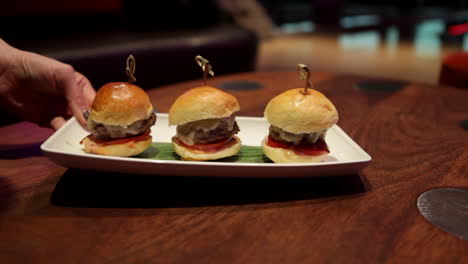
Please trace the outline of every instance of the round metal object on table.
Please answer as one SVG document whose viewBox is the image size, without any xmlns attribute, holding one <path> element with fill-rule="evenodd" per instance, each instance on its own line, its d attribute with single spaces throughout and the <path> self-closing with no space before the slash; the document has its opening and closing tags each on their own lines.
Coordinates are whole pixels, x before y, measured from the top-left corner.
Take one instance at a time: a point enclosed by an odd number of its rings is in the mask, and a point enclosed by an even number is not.
<svg viewBox="0 0 468 264">
<path fill-rule="evenodd" d="M 468 189 L 450 188 L 438 188 L 425 192 L 418 197 L 417 204 L 418 208 L 422 215 L 431 223 L 445 231 L 468 241 Z"/>
</svg>

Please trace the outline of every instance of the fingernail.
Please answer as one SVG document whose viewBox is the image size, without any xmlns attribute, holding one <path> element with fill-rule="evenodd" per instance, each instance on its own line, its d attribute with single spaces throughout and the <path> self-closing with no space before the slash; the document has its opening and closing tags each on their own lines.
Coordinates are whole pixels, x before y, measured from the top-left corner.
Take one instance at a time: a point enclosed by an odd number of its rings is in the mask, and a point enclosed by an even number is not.
<svg viewBox="0 0 468 264">
<path fill-rule="evenodd" d="M 88 110 L 84 110 L 82 113 L 85 119 L 88 120 L 89 116 L 89 111 Z"/>
</svg>

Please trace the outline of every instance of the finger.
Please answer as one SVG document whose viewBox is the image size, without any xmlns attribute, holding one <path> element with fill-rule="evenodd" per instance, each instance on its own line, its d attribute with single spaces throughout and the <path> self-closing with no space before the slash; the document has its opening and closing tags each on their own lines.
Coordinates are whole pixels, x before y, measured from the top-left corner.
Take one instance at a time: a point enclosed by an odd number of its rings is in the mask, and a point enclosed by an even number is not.
<svg viewBox="0 0 468 264">
<path fill-rule="evenodd" d="M 72 66 L 64 64 L 60 67 L 55 69 L 55 79 L 57 87 L 58 93 L 66 97 L 69 102 L 72 98 L 75 101 L 79 101 L 82 93 L 82 88 L 77 83 L 75 72 Z"/>
<path fill-rule="evenodd" d="M 69 106 L 72 113 L 75 117 L 80 125 L 84 128 L 87 129 L 87 125 L 86 127 L 87 122 L 83 115 L 82 109 L 74 102 L 72 100 L 70 103 L 69 101 Z"/>
<path fill-rule="evenodd" d="M 87 106 L 87 108 L 90 108 L 96 95 L 96 91 L 94 89 L 91 85 L 87 85 L 83 87 L 83 95 L 84 101 Z"/>
<path fill-rule="evenodd" d="M 91 107 L 93 101 L 96 94 L 95 90 L 90 82 L 85 76 L 78 72 L 75 72 L 76 81 L 78 86 L 81 87 L 82 103 L 83 103 L 82 108 L 87 109 Z"/>
<path fill-rule="evenodd" d="M 57 117 L 53 118 L 50 122 L 50 126 L 55 130 L 57 130 L 65 124 L 66 120 L 62 117 Z"/>
<path fill-rule="evenodd" d="M 83 110 L 81 106 L 83 105 L 82 88 L 77 84 L 75 72 L 71 66 L 68 66 L 61 69 L 61 71 L 57 73 L 56 78 L 57 84 L 64 92 L 65 97 L 68 103 L 69 108 L 79 123 L 84 128 L 86 128 L 86 121 L 84 117 L 82 112 Z"/>
</svg>

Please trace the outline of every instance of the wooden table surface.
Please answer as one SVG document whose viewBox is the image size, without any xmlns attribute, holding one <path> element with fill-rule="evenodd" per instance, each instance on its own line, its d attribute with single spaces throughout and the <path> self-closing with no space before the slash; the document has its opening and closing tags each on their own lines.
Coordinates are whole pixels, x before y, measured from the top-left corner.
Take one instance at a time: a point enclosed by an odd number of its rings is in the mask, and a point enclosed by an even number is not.
<svg viewBox="0 0 468 264">
<path fill-rule="evenodd" d="M 53 131 L 28 123 L 18 123 L 0 128 L 0 249 L 0 263 L 468 263 L 468 242 L 444 231 L 426 221 L 418 211 L 415 201 L 422 192 L 439 187 L 468 187 L 468 90 L 445 86 L 440 87 L 319 72 L 311 74 L 314 87 L 325 94 L 336 106 L 340 116 L 338 125 L 372 156 L 372 162 L 358 174 L 333 177 L 268 179 L 202 178 L 120 174 L 67 169 L 55 164 L 42 155 L 39 146 Z M 239 99 L 242 116 L 261 116 L 266 103 L 277 93 L 303 85 L 294 71 L 268 73 L 247 73 L 216 77 L 209 80 L 210 85 L 225 88 Z M 198 80 L 147 90 L 154 105 L 160 112 L 167 112 L 172 102 L 185 90 L 202 83 Z"/>
</svg>

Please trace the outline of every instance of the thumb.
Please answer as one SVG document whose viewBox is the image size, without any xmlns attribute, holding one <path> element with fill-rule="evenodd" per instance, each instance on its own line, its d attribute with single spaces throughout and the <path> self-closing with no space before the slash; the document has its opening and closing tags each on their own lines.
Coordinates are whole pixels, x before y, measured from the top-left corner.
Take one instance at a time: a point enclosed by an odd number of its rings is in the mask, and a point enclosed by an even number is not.
<svg viewBox="0 0 468 264">
<path fill-rule="evenodd" d="M 50 122 L 50 126 L 55 130 L 57 130 L 64 125 L 66 121 L 65 120 L 63 117 L 57 117 L 53 118 Z"/>
</svg>

